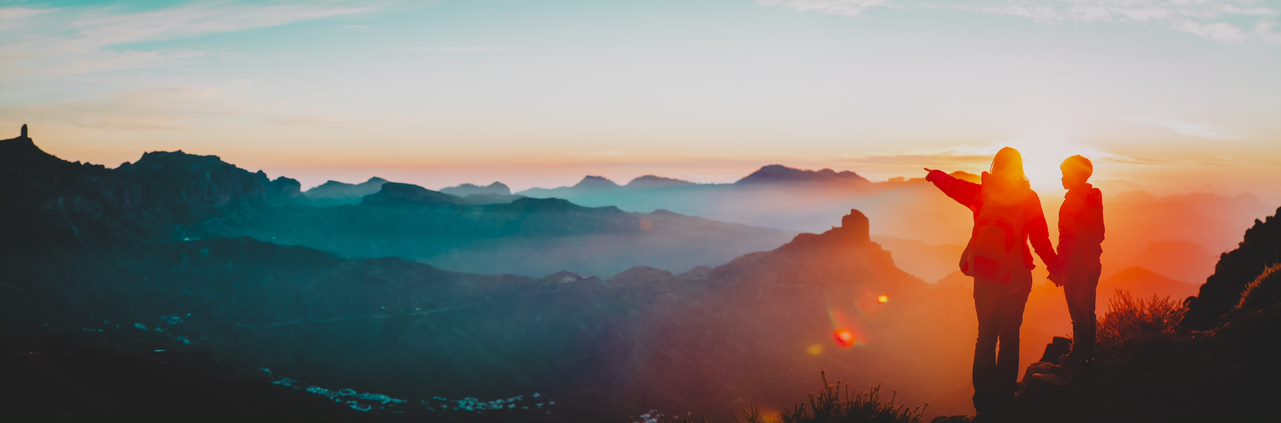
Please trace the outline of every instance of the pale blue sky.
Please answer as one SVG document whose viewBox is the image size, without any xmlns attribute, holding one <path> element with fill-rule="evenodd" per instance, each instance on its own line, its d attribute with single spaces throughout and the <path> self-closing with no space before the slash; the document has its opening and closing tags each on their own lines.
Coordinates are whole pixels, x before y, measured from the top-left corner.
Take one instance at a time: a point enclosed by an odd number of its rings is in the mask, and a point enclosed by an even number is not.
<svg viewBox="0 0 1281 423">
<path fill-rule="evenodd" d="M 715 0 L 589 1 L 447 0 L 432 2 L 0 2 L 0 126 L 29 122 L 40 145 L 65 158 L 115 165 L 156 149 L 216 154 L 245 167 L 298 177 L 310 186 L 331 178 L 354 180 L 376 174 L 433 186 L 500 179 L 517 186 L 569 184 L 588 172 L 624 180 L 648 172 L 704 181 L 731 180 L 764 163 L 838 167 L 882 178 L 916 172 L 918 165 L 971 164 L 966 158 L 1009 144 L 1021 147 L 1042 169 L 1067 152 L 1082 151 L 1108 161 L 1100 176 L 1130 180 L 1179 181 L 1199 188 L 1236 190 L 1276 176 L 1281 159 L 1281 9 L 1279 1 L 1211 0 L 1035 1 Z M 1040 173 L 1041 184 L 1052 184 L 1053 168 Z"/>
</svg>

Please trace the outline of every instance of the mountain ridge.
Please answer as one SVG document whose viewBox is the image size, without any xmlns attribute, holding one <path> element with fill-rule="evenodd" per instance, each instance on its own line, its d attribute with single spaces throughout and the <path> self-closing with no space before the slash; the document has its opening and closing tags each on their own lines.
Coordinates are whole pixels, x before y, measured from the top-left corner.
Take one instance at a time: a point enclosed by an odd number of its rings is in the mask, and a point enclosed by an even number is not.
<svg viewBox="0 0 1281 423">
<path fill-rule="evenodd" d="M 826 183 L 859 184 L 869 183 L 870 181 L 854 172 L 850 171 L 835 171 L 829 168 L 825 168 L 815 171 L 789 167 L 779 164 L 772 164 L 764 166 L 735 182 L 735 185 L 788 183 Z"/>
<path fill-rule="evenodd" d="M 721 264 L 745 252 L 771 248 L 784 242 L 793 234 L 772 229 L 732 224 L 667 212 L 629 213 L 612 206 L 586 207 L 561 199 L 459 197 L 417 186 L 372 178 L 361 185 L 334 183 L 329 187 L 378 189 L 349 203 L 324 202 L 301 191 L 299 182 L 282 176 L 270 180 L 263 171 L 251 172 L 211 155 L 203 156 L 177 151 L 144 153 L 139 160 L 113 168 L 67 162 L 43 152 L 26 138 L 0 143 L 0 175 L 13 176 L 0 182 L 0 196 L 21 207 L 5 207 L 13 234 L 29 233 L 44 225 L 54 232 L 30 237 L 64 247 L 100 241 L 108 243 L 128 238 L 142 244 L 175 240 L 246 236 L 279 244 L 307 246 L 349 257 L 399 257 L 462 271 L 538 275 L 563 270 L 601 276 L 614 274 L 637 265 L 649 265 L 680 273 L 696 266 Z"/>
</svg>

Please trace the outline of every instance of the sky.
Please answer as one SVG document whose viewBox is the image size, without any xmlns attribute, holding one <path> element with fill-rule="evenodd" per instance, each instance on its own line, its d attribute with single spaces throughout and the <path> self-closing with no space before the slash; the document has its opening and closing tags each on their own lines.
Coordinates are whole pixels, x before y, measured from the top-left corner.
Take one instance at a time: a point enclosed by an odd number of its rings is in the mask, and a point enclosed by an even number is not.
<svg viewBox="0 0 1281 423">
<path fill-rule="evenodd" d="M 1281 198 L 1281 0 L 1062 0 L 1034 1 L 799 0 L 505 0 L 241 2 L 81 2 L 0 0 L 0 132 L 27 122 L 38 146 L 65 159 L 117 165 L 157 149 L 214 155 L 242 167 L 300 179 L 306 188 L 331 179 L 355 182 L 376 175 L 435 188 L 465 182 L 503 181 L 514 187 L 571 185 L 588 173 L 625 181 L 647 173 L 705 182 L 730 182 L 767 163 L 852 170 L 874 179 L 921 176 L 923 167 L 977 171 L 1004 144 L 1022 149 L 1037 189 L 1055 189 L 1058 161 L 1078 152 L 1096 160 L 1096 178 L 1112 186 L 1163 192 L 1194 190 L 1253 193 L 1280 202 Z"/>
</svg>

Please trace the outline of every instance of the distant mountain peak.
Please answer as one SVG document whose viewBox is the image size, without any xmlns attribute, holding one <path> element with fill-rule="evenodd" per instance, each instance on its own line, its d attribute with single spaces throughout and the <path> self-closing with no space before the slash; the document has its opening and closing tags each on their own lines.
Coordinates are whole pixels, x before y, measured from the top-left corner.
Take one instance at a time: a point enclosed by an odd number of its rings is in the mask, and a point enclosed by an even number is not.
<svg viewBox="0 0 1281 423">
<path fill-rule="evenodd" d="M 304 196 L 315 201 L 356 204 L 363 197 L 377 193 L 384 185 L 390 182 L 383 178 L 374 176 L 362 183 L 354 184 L 331 180 L 303 192 Z"/>
<path fill-rule="evenodd" d="M 328 180 L 320 185 L 311 190 L 330 188 L 355 186 L 352 184 L 334 180 Z"/>
<path fill-rule="evenodd" d="M 490 184 L 485 186 L 469 183 L 465 183 L 455 186 L 447 187 L 440 190 L 441 192 L 462 197 L 473 195 L 497 195 L 506 196 L 511 195 L 511 191 L 509 187 L 501 182 L 495 181 Z"/>
<path fill-rule="evenodd" d="M 778 164 L 770 164 L 763 167 L 736 182 L 738 185 L 755 184 L 791 183 L 836 183 L 859 184 L 870 182 L 861 176 L 851 171 L 842 171 L 838 172 L 828 168 L 821 169 L 816 171 L 794 168 Z"/>
<path fill-rule="evenodd" d="M 600 189 L 615 188 L 619 188 L 618 184 L 611 180 L 602 176 L 589 175 L 584 177 L 581 181 L 574 186 L 574 188 Z"/>
<path fill-rule="evenodd" d="M 218 155 L 207 155 L 191 154 L 180 149 L 173 151 L 155 151 L 145 152 L 139 160 L 133 163 L 136 165 L 146 162 L 175 161 L 184 161 L 192 163 L 216 164 L 235 166 L 225 162 Z"/>
<path fill-rule="evenodd" d="M 361 204 L 372 205 L 453 205 L 457 204 L 457 198 L 451 195 L 427 189 L 417 185 L 402 183 L 388 182 L 381 185 L 379 192 L 363 197 Z"/>
<path fill-rule="evenodd" d="M 385 179 L 380 177 L 374 176 L 361 183 L 357 184 L 350 183 L 334 180 L 328 180 L 324 183 L 308 191 L 326 188 L 324 189 L 344 187 L 355 187 L 367 185 L 380 186 L 385 183 L 390 182 Z"/>
<path fill-rule="evenodd" d="M 693 182 L 672 178 L 659 176 L 650 174 L 652 175 L 644 175 L 636 178 L 627 183 L 625 187 L 632 188 L 661 188 L 679 186 L 694 185 Z"/>
<path fill-rule="evenodd" d="M 619 273 L 608 279 L 608 283 L 616 286 L 631 285 L 641 285 L 670 280 L 675 277 L 672 273 L 668 271 L 648 266 L 636 266 Z"/>
</svg>

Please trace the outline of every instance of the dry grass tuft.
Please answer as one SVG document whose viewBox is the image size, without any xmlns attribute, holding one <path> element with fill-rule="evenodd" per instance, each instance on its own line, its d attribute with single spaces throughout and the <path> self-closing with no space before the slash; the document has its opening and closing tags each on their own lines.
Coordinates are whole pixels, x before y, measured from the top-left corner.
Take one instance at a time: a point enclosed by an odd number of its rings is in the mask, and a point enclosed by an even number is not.
<svg viewBox="0 0 1281 423">
<path fill-rule="evenodd" d="M 1110 302 L 1108 312 L 1099 320 L 1098 337 L 1099 345 L 1117 345 L 1136 339 L 1175 333 L 1186 312 L 1184 305 L 1168 297 L 1154 296 L 1146 300 L 1133 296 L 1126 291 L 1118 290 Z"/>
<path fill-rule="evenodd" d="M 807 401 L 782 411 L 779 417 L 783 423 L 920 423 L 925 407 L 911 407 L 895 404 L 895 399 L 884 400 L 880 396 L 880 386 L 874 387 L 867 391 L 853 392 L 847 384 L 839 382 L 829 385 L 825 373 L 821 375 L 823 386 L 818 393 L 809 394 Z M 743 412 L 746 423 L 770 423 L 755 406 Z"/>
</svg>

